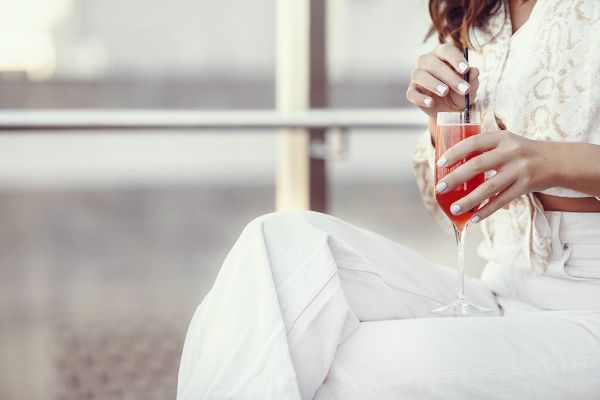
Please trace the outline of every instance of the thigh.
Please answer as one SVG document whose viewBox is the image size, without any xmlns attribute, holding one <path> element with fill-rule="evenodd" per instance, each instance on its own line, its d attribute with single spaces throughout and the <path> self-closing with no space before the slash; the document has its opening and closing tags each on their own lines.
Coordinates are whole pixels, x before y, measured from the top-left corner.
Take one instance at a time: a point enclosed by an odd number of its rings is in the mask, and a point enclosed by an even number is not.
<svg viewBox="0 0 600 400">
<path fill-rule="evenodd" d="M 320 213 L 300 211 L 269 214 L 258 219 L 246 230 L 260 233 L 250 236 L 256 239 L 254 245 L 266 247 L 273 280 L 278 291 L 280 305 L 288 322 L 296 320 L 308 307 L 319 308 L 319 304 L 330 300 L 321 294 L 324 287 L 331 279 L 338 280 L 348 305 L 359 321 L 369 321 L 430 316 L 429 310 L 447 304 L 455 298 L 457 289 L 457 271 L 432 263 L 425 256 L 375 233 L 357 227 L 340 219 Z M 495 297 L 490 289 L 479 280 L 467 278 L 465 282 L 467 297 L 475 303 L 499 311 Z"/>
<path fill-rule="evenodd" d="M 325 382 L 314 399 L 342 398 L 347 399 L 478 399 L 568 399 L 572 400 L 600 398 L 600 313 L 578 314 L 541 312 L 519 317 L 420 319 L 361 323 L 358 329 L 341 345 Z"/>
<path fill-rule="evenodd" d="M 336 218 L 314 213 L 305 214 L 306 222 L 316 229 L 327 232 L 329 250 L 337 268 L 339 278 L 350 306 L 360 321 L 368 321 L 431 316 L 430 310 L 447 304 L 456 298 L 458 279 L 457 270 L 431 262 L 425 254 L 420 254 L 405 246 L 394 242 L 373 232 L 359 228 Z M 495 297 L 491 290 L 480 280 L 465 277 L 465 288 L 468 299 L 476 304 L 487 307 L 499 313 Z M 435 248 L 433 242 L 431 248 Z"/>
</svg>

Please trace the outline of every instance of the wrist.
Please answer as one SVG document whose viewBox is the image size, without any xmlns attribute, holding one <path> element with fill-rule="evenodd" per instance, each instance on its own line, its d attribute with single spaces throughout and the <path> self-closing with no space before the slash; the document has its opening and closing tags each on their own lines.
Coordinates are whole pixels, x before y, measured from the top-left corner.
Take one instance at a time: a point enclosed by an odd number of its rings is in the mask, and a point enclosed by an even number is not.
<svg viewBox="0 0 600 400">
<path fill-rule="evenodd" d="M 600 158 L 600 145 L 577 142 L 545 142 L 547 146 L 543 149 L 544 166 L 546 172 L 544 175 L 547 180 L 544 184 L 545 188 L 552 187 L 559 187 L 577 191 L 588 194 L 595 197 L 600 195 L 600 163 L 595 162 Z"/>
<path fill-rule="evenodd" d="M 567 147 L 568 143 L 552 142 L 544 142 L 548 145 L 545 151 L 545 167 L 548 174 L 548 178 L 546 182 L 545 188 L 556 187 L 565 187 L 564 183 L 568 180 L 568 176 L 570 173 L 569 168 L 572 164 L 565 159 L 569 152 Z"/>
</svg>

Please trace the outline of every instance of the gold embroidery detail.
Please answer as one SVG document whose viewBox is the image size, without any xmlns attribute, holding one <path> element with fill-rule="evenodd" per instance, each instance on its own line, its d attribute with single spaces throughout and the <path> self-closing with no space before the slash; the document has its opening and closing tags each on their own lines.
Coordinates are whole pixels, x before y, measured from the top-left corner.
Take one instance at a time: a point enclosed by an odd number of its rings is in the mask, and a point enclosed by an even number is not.
<svg viewBox="0 0 600 400">
<path fill-rule="evenodd" d="M 546 76 L 536 83 L 534 87 L 534 96 L 539 100 L 545 100 L 549 99 L 552 92 L 555 86 L 555 82 L 552 77 Z"/>
<path fill-rule="evenodd" d="M 558 117 L 559 117 L 558 113 L 554 113 L 551 120 L 554 130 L 563 138 L 569 137 L 569 133 L 563 130 L 558 122 Z"/>
<path fill-rule="evenodd" d="M 581 9 L 583 2 L 584 1 L 580 0 L 574 7 L 576 15 L 576 19 L 581 21 L 586 20 L 590 21 L 584 15 L 583 11 Z"/>
<path fill-rule="evenodd" d="M 558 91 L 559 103 L 564 103 L 568 98 L 568 96 L 566 94 L 564 87 L 564 80 L 561 80 L 557 85 Z"/>
<path fill-rule="evenodd" d="M 567 49 L 571 50 L 575 47 L 575 43 L 573 43 L 572 38 L 572 32 L 570 31 L 568 32 L 567 41 Z"/>
</svg>

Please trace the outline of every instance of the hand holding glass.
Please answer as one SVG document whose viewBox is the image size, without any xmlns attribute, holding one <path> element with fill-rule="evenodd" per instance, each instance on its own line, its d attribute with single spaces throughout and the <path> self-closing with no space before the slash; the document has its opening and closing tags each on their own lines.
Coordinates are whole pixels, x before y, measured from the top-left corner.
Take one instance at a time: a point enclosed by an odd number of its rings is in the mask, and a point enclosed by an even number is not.
<svg viewBox="0 0 600 400">
<path fill-rule="evenodd" d="M 481 173 L 453 189 L 443 193 L 435 192 L 435 198 L 440 207 L 453 223 L 458 249 L 458 295 L 456 300 L 446 306 L 433 310 L 432 313 L 451 316 L 461 316 L 478 315 L 491 313 L 490 309 L 470 304 L 466 301 L 464 287 L 464 244 L 466 228 L 470 219 L 479 207 L 466 211 L 458 216 L 451 213 L 451 205 L 467 195 L 485 181 L 484 174 Z M 435 185 L 448 174 L 472 158 L 478 155 L 477 153 L 472 154 L 455 164 L 441 167 L 437 167 L 437 162 L 441 156 L 448 149 L 462 140 L 480 133 L 480 116 L 478 112 L 441 112 L 437 114 L 437 122 L 435 154 L 436 165 L 435 170 Z"/>
</svg>

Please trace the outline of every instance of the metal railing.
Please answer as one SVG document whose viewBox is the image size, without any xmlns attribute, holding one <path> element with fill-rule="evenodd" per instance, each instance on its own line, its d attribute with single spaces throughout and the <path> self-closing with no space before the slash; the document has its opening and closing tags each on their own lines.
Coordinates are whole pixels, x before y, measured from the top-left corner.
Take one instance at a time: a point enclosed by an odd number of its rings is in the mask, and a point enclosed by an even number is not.
<svg viewBox="0 0 600 400">
<path fill-rule="evenodd" d="M 400 131 L 423 129 L 426 125 L 426 119 L 418 110 L 403 109 L 355 110 L 314 109 L 306 111 L 282 112 L 271 110 L 230 111 L 158 110 L 0 110 L 0 134 L 18 134 L 24 132 L 50 133 L 55 132 L 79 134 L 94 131 L 160 132 L 169 131 L 249 130 L 282 131 L 287 139 L 279 142 L 276 193 L 279 200 L 277 207 L 281 209 L 300 208 L 309 208 L 319 211 L 327 211 L 327 185 L 325 161 L 343 158 L 347 153 L 347 129 L 382 129 Z"/>
<path fill-rule="evenodd" d="M 168 110 L 16 110 L 0 110 L 0 131 L 46 131 L 57 130 L 66 131 L 105 130 L 180 130 L 235 129 L 271 129 L 294 128 L 314 129 L 321 128 L 362 129 L 418 129 L 424 127 L 426 120 L 418 110 L 405 109 L 349 110 L 318 109 L 302 112 L 280 112 L 272 110 L 218 111 Z"/>
</svg>

